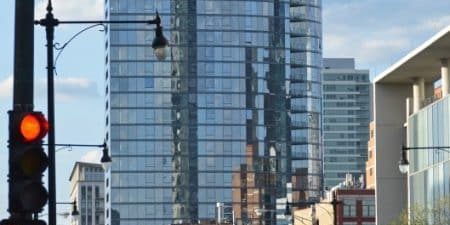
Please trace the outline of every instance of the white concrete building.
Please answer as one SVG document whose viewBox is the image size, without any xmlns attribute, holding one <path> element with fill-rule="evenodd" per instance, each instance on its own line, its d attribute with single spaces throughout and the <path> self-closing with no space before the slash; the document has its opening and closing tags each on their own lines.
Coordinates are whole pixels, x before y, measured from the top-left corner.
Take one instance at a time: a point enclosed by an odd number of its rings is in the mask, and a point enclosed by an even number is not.
<svg viewBox="0 0 450 225">
<path fill-rule="evenodd" d="M 375 185 L 377 224 L 382 225 L 387 224 L 400 213 L 402 209 L 407 208 L 409 196 L 407 177 L 399 172 L 398 166 L 402 145 L 412 142 L 405 137 L 409 136 L 406 128 L 410 117 L 419 112 L 433 101 L 435 82 L 441 80 L 443 98 L 447 97 L 449 92 L 448 61 L 450 57 L 450 26 L 448 26 L 408 54 L 374 79 L 374 109 L 376 161 L 375 172 Z"/>
<path fill-rule="evenodd" d="M 71 173 L 69 180 L 71 184 L 70 195 L 71 201 L 76 201 L 80 215 L 78 219 L 72 219 L 71 225 L 104 225 L 104 185 L 104 173 L 101 164 L 81 162 L 76 162 Z"/>
</svg>

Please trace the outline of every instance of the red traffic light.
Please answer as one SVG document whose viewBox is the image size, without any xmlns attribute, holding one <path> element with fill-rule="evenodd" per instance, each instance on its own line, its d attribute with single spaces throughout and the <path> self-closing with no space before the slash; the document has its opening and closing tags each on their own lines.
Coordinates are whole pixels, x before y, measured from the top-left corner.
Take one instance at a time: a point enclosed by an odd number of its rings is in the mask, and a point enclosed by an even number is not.
<svg viewBox="0 0 450 225">
<path fill-rule="evenodd" d="M 42 138 L 47 134 L 48 130 L 48 123 L 42 113 L 35 112 L 31 112 L 29 113 L 25 113 L 23 117 L 20 120 L 19 128 L 19 132 L 25 142 L 32 142 Z"/>
<path fill-rule="evenodd" d="M 47 134 L 49 125 L 43 114 L 37 111 L 25 112 L 19 110 L 17 111 L 9 111 L 10 117 L 10 124 L 9 129 L 10 133 L 9 148 L 9 211 L 16 214 L 21 214 L 25 215 L 31 213 L 39 213 L 46 204 L 48 197 L 48 193 L 42 183 L 42 179 L 43 173 L 47 167 L 49 160 L 42 147 L 43 143 L 42 138 Z M 33 225 L 26 221 L 15 221 L 19 223 L 11 225 Z"/>
</svg>

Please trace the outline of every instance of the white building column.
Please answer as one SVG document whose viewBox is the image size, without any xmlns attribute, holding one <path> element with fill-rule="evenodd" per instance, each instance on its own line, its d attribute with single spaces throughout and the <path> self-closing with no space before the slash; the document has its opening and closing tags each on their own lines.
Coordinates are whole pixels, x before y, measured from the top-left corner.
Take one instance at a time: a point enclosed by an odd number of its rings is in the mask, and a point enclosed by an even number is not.
<svg viewBox="0 0 450 225">
<path fill-rule="evenodd" d="M 449 85 L 450 87 L 449 80 L 449 74 L 448 63 L 448 59 L 446 58 L 442 59 L 441 60 L 441 74 L 442 92 L 442 97 L 444 97 L 448 95 L 449 91 Z"/>
<path fill-rule="evenodd" d="M 421 107 L 423 103 L 424 105 L 425 97 L 426 97 L 425 94 L 426 93 L 425 90 L 425 80 L 424 78 L 420 78 L 418 79 L 419 85 L 419 98 L 420 106 L 418 107 Z"/>
<path fill-rule="evenodd" d="M 419 111 L 421 106 L 421 103 L 424 101 L 425 97 L 425 83 L 424 78 L 416 78 L 415 80 L 414 78 L 413 89 L 413 113 L 415 113 Z"/>
</svg>

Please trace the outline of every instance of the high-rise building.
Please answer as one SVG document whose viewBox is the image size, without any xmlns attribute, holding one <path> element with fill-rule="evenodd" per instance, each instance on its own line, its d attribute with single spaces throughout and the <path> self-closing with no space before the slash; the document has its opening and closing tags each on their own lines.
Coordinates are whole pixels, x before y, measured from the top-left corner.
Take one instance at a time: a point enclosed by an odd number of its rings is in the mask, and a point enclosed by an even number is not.
<svg viewBox="0 0 450 225">
<path fill-rule="evenodd" d="M 167 60 L 157 61 L 150 46 L 154 35 L 153 26 L 138 24 L 111 24 L 107 30 L 106 53 L 106 135 L 113 160 L 112 167 L 107 173 L 107 193 L 111 198 L 106 204 L 106 225 L 129 225 L 142 224 L 157 225 L 215 219 L 216 202 L 232 205 L 232 174 L 247 162 L 246 149 L 252 147 L 255 163 L 250 170 L 262 175 L 275 174 L 274 179 L 262 179 L 260 186 L 265 190 L 257 207 L 266 209 L 262 220 L 267 224 L 275 224 L 276 199 L 286 197 L 286 183 L 294 179 L 293 192 L 299 192 L 297 201 L 318 200 L 322 189 L 321 118 L 321 0 L 279 0 L 263 1 L 243 0 L 239 1 L 185 0 L 176 1 L 162 0 L 108 0 L 106 4 L 106 19 L 117 20 L 136 20 L 153 18 L 157 9 L 161 17 L 164 34 L 171 44 Z"/>
<path fill-rule="evenodd" d="M 104 206 L 105 198 L 104 189 L 105 185 L 104 180 L 104 171 L 101 164 L 81 162 L 76 162 L 74 166 L 69 179 L 71 186 L 70 197 L 71 201 L 76 201 L 78 212 L 79 210 L 80 215 L 78 219 L 72 219 L 71 225 L 104 225 L 104 212 L 105 214 Z"/>
<path fill-rule="evenodd" d="M 370 101 L 370 86 L 369 71 L 356 69 L 354 59 L 348 58 L 325 58 L 323 63 L 324 67 L 323 73 L 323 132 L 324 154 L 324 186 L 330 188 L 345 180 L 346 174 L 351 173 L 356 177 L 365 174 L 365 163 L 367 159 L 367 144 L 369 137 L 369 125 L 371 112 Z"/>
</svg>

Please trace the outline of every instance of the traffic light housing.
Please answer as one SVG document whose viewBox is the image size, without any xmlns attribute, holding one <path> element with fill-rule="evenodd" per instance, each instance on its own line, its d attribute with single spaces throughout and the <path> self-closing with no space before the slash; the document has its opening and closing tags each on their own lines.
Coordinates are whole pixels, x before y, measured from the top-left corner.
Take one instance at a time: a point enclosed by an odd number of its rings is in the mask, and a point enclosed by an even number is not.
<svg viewBox="0 0 450 225">
<path fill-rule="evenodd" d="M 42 220 L 35 220 L 17 219 L 7 219 L 0 221 L 0 225 L 46 225 L 46 222 Z"/>
<path fill-rule="evenodd" d="M 48 132 L 48 123 L 44 116 L 41 112 L 25 112 L 17 111 L 9 111 L 10 121 L 9 134 L 10 132 L 9 143 L 9 209 L 10 213 L 15 213 L 23 215 L 41 212 L 48 199 L 48 193 L 43 185 L 42 180 L 43 173 L 48 166 L 48 158 L 42 147 L 43 142 L 42 139 Z"/>
</svg>

